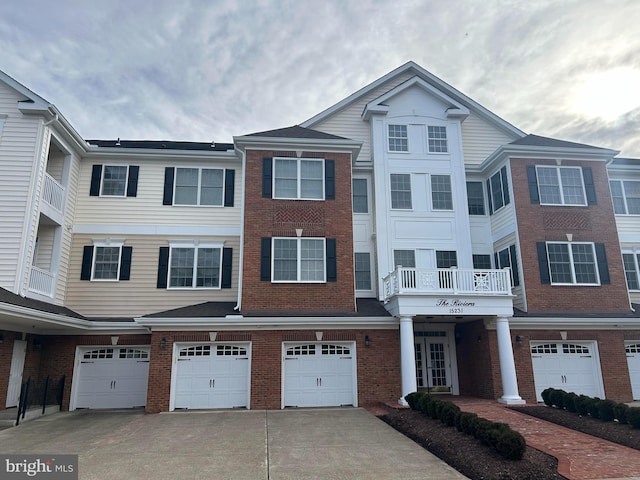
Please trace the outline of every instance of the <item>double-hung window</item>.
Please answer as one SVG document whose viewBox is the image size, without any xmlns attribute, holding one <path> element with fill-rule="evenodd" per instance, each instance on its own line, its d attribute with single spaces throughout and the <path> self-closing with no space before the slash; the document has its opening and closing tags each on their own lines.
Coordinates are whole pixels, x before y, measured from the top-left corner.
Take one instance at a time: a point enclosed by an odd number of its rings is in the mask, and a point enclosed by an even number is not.
<svg viewBox="0 0 640 480">
<path fill-rule="evenodd" d="M 482 182 L 470 181 L 466 183 L 467 190 L 468 208 L 469 215 L 485 215 L 485 211 L 484 194 L 483 189 Z"/>
<path fill-rule="evenodd" d="M 91 171 L 90 196 L 119 197 L 136 197 L 139 172 L 139 166 L 127 165 L 110 165 L 94 164 Z"/>
<path fill-rule="evenodd" d="M 407 125 L 388 125 L 388 148 L 390 152 L 408 152 L 408 138 Z"/>
<path fill-rule="evenodd" d="M 367 179 L 361 178 L 354 178 L 352 181 L 353 209 L 353 213 L 368 213 L 368 190 Z"/>
<path fill-rule="evenodd" d="M 639 276 L 640 268 L 639 269 L 640 261 L 640 254 L 630 253 L 622 253 L 625 274 L 628 290 L 640 290 L 640 274 Z"/>
<path fill-rule="evenodd" d="M 371 279 L 371 270 L 370 253 L 355 253 L 355 290 L 371 290 L 372 286 Z"/>
<path fill-rule="evenodd" d="M 508 186 L 507 167 L 503 167 L 487 180 L 487 191 L 488 197 L 490 214 L 510 203 L 510 199 Z"/>
<path fill-rule="evenodd" d="M 453 210 L 452 190 L 451 185 L 451 180 L 449 175 L 431 175 L 432 205 L 434 210 Z"/>
<path fill-rule="evenodd" d="M 599 280 L 597 262 L 593 243 L 585 243 L 547 242 L 547 250 L 549 270 L 552 284 L 574 284 L 599 285 Z"/>
<path fill-rule="evenodd" d="M 633 181 L 611 180 L 610 184 L 615 214 L 632 215 L 640 215 L 640 181 Z"/>
<path fill-rule="evenodd" d="M 222 206 L 224 197 L 224 169 L 194 168 L 176 168 L 174 203 L 176 205 L 192 205 L 215 206 Z"/>
<path fill-rule="evenodd" d="M 498 251 L 495 254 L 495 258 L 496 268 L 501 269 L 508 267 L 510 268 L 511 282 L 513 287 L 519 286 L 519 279 L 518 264 L 515 244 Z"/>
<path fill-rule="evenodd" d="M 222 254 L 222 247 L 217 245 L 204 245 L 192 246 L 172 245 L 170 249 L 169 266 L 169 275 L 168 288 L 182 289 L 199 288 L 220 288 L 221 278 Z"/>
<path fill-rule="evenodd" d="M 81 271 L 81 280 L 102 281 L 110 281 L 129 280 L 130 276 L 132 249 L 130 246 L 123 246 L 124 240 L 114 240 L 110 239 L 106 240 L 95 241 L 93 245 L 84 246 L 83 253 Z"/>
<path fill-rule="evenodd" d="M 428 153 L 448 153 L 447 138 L 447 134 L 446 127 L 442 126 L 427 126 L 428 148 Z"/>
<path fill-rule="evenodd" d="M 576 167 L 536 166 L 536 170 L 540 200 L 540 204 L 557 205 L 587 205 L 584 183 L 582 173 L 582 168 Z"/>
<path fill-rule="evenodd" d="M 273 273 L 272 280 L 276 282 L 326 282 L 325 257 L 326 248 L 324 238 L 273 238 Z"/>
<path fill-rule="evenodd" d="M 393 250 L 394 262 L 394 267 L 400 266 L 407 268 L 416 268 L 415 251 L 413 250 Z"/>
<path fill-rule="evenodd" d="M 392 209 L 412 209 L 411 181 L 411 174 L 390 174 L 391 196 L 391 205 Z"/>
<path fill-rule="evenodd" d="M 325 190 L 324 181 L 325 177 L 324 166 L 324 160 L 320 159 L 275 158 L 273 165 L 273 191 L 274 193 L 273 198 L 282 199 L 304 199 L 323 200 Z"/>
<path fill-rule="evenodd" d="M 457 255 L 456 251 L 436 251 L 436 264 L 437 268 L 446 268 L 457 267 Z"/>
</svg>

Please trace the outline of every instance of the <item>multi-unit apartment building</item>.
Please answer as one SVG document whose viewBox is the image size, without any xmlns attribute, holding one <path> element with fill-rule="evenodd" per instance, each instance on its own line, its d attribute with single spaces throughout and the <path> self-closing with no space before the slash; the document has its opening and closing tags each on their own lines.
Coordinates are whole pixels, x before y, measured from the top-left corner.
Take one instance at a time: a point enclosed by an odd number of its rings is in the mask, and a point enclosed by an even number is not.
<svg viewBox="0 0 640 480">
<path fill-rule="evenodd" d="M 84 140 L 56 107 L 4 73 L 0 77 L 0 407 L 16 406 L 23 379 L 66 376 L 63 409 L 145 407 L 148 412 L 188 409 L 368 405 L 396 401 L 416 388 L 451 395 L 470 395 L 510 403 L 537 402 L 543 388 L 552 387 L 622 401 L 640 398 L 640 322 L 632 303 L 640 301 L 640 161 L 616 157 L 618 151 L 526 134 L 414 63 L 409 62 L 299 125 L 236 137 L 228 144 L 164 141 Z"/>
</svg>

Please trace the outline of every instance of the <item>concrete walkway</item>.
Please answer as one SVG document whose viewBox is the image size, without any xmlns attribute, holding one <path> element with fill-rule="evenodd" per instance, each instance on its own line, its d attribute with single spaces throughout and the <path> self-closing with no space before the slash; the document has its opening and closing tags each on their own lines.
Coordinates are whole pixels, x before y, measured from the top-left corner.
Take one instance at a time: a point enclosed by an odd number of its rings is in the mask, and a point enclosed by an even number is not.
<svg viewBox="0 0 640 480">
<path fill-rule="evenodd" d="M 558 472 L 571 480 L 633 479 L 640 480 L 640 451 L 626 447 L 538 419 L 512 410 L 494 401 L 457 397 L 451 399 L 464 411 L 470 411 L 490 420 L 503 422 L 508 424 L 523 435 L 528 445 L 556 457 L 559 461 Z"/>
<path fill-rule="evenodd" d="M 275 411 L 228 411 L 182 412 L 148 415 L 134 411 L 87 411 L 65 412 L 43 417 L 0 432 L 0 454 L 79 454 L 80 479 L 240 479 L 244 480 L 363 479 L 464 479 L 461 474 L 363 409 L 344 408 L 340 409 L 310 409 Z"/>
</svg>

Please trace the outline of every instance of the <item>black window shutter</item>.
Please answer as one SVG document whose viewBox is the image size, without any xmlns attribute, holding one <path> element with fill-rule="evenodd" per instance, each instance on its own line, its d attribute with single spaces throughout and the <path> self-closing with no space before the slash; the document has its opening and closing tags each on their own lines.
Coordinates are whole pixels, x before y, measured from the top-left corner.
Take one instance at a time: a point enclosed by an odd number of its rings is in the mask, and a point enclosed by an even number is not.
<svg viewBox="0 0 640 480">
<path fill-rule="evenodd" d="M 121 256 L 120 275 L 119 280 L 130 280 L 130 276 L 132 253 L 132 246 L 123 246 L 121 250 Z"/>
<path fill-rule="evenodd" d="M 592 169 L 589 167 L 583 167 L 582 169 L 585 186 L 585 190 L 587 202 L 588 205 L 596 205 L 597 201 L 594 181 L 593 178 Z"/>
<path fill-rule="evenodd" d="M 511 245 L 509 248 L 510 260 L 510 265 L 512 270 L 513 286 L 519 286 L 519 279 L 518 264 L 516 250 L 515 245 Z"/>
<path fill-rule="evenodd" d="M 261 240 L 261 246 L 260 279 L 262 281 L 271 281 L 271 238 L 263 237 Z"/>
<path fill-rule="evenodd" d="M 530 164 L 527 168 L 527 173 L 528 185 L 530 197 L 530 202 L 533 204 L 539 204 L 540 202 L 537 180 L 536 167 Z"/>
<path fill-rule="evenodd" d="M 550 275 L 547 258 L 547 251 L 545 242 L 537 242 L 536 244 L 540 275 L 541 283 L 544 284 L 551 284 L 551 280 Z"/>
<path fill-rule="evenodd" d="M 137 191 L 139 171 L 139 166 L 129 166 L 128 180 L 126 196 L 129 197 L 137 197 Z"/>
<path fill-rule="evenodd" d="M 273 164 L 272 158 L 263 158 L 263 167 L 262 190 L 262 194 L 263 198 L 272 198 L 272 170 Z"/>
<path fill-rule="evenodd" d="M 325 200 L 335 200 L 335 160 L 325 160 Z"/>
<path fill-rule="evenodd" d="M 600 282 L 602 285 L 611 283 L 606 254 L 605 245 L 602 243 L 596 243 L 595 246 L 597 260 L 600 279 Z"/>
<path fill-rule="evenodd" d="M 158 272 L 157 281 L 157 288 L 167 288 L 167 281 L 169 266 L 169 247 L 160 247 L 159 252 Z"/>
<path fill-rule="evenodd" d="M 489 211 L 490 215 L 493 214 L 493 207 L 491 190 L 490 179 L 486 180 L 487 192 Z"/>
<path fill-rule="evenodd" d="M 235 175 L 235 170 L 231 169 L 227 169 L 225 172 L 225 186 L 224 207 L 234 207 L 234 197 Z"/>
<path fill-rule="evenodd" d="M 508 182 L 507 170 L 506 166 L 501 168 L 501 172 L 502 192 L 504 201 L 504 205 L 506 205 L 510 203 L 510 198 Z"/>
<path fill-rule="evenodd" d="M 102 165 L 97 164 L 92 166 L 92 173 L 90 187 L 90 196 L 99 196 L 100 192 L 101 179 L 102 169 Z"/>
<path fill-rule="evenodd" d="M 221 288 L 231 288 L 232 280 L 232 266 L 233 248 L 223 248 L 222 265 L 222 269 Z"/>
<path fill-rule="evenodd" d="M 175 169 L 172 167 L 166 167 L 165 170 L 164 186 L 163 199 L 163 205 L 172 205 L 173 195 L 173 190 Z"/>
<path fill-rule="evenodd" d="M 83 251 L 82 263 L 80 280 L 91 280 L 91 274 L 93 259 L 93 250 L 94 250 L 93 246 L 84 246 Z"/>
<path fill-rule="evenodd" d="M 336 239 L 326 238 L 326 273 L 328 282 L 337 282 L 337 258 L 336 243 Z"/>
</svg>

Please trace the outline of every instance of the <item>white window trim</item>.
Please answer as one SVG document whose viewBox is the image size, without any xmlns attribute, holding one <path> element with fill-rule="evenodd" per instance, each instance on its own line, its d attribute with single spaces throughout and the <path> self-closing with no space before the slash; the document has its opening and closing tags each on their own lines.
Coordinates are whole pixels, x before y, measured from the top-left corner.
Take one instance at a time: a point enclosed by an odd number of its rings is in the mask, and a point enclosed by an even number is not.
<svg viewBox="0 0 640 480">
<path fill-rule="evenodd" d="M 406 154 L 410 153 L 410 144 L 409 125 L 400 123 L 388 123 L 386 130 L 386 140 L 387 152 L 390 154 Z M 389 126 L 402 126 L 406 127 L 407 134 L 406 138 L 407 144 L 407 150 L 391 150 L 390 146 L 391 142 L 390 143 L 391 138 L 398 139 L 404 139 L 404 137 L 390 137 Z"/>
<path fill-rule="evenodd" d="M 327 283 L 327 265 L 326 242 L 326 238 L 322 237 L 273 237 L 271 244 L 271 282 L 274 283 L 309 284 L 320 284 Z M 322 240 L 323 246 L 323 280 L 300 280 L 301 276 L 301 240 Z M 274 279 L 275 267 L 275 244 L 276 240 L 297 240 L 296 253 L 296 264 L 297 270 L 296 274 L 297 280 L 278 280 Z"/>
<path fill-rule="evenodd" d="M 637 258 L 640 253 L 639 248 L 633 248 L 631 249 L 627 248 L 623 248 L 620 255 L 632 255 L 634 260 L 636 277 L 640 285 L 640 259 Z M 625 275 L 625 283 L 627 286 L 628 291 L 632 292 L 636 292 L 640 291 L 640 289 L 631 289 L 626 282 L 626 271 L 624 267 L 624 260 L 623 263 L 623 272 Z"/>
<path fill-rule="evenodd" d="M 93 240 L 93 252 L 91 270 L 91 281 L 100 282 L 118 282 L 120 278 L 121 265 L 122 261 L 122 248 L 124 243 L 124 239 L 101 239 L 99 240 Z M 97 248 L 103 248 L 107 247 L 111 248 L 116 247 L 119 249 L 118 260 L 118 266 L 116 278 L 112 279 L 107 279 L 95 278 L 95 270 L 97 254 Z"/>
<path fill-rule="evenodd" d="M 431 192 L 431 207 L 432 211 L 439 212 L 451 212 L 455 211 L 454 198 L 452 182 L 450 174 L 429 174 L 429 185 Z M 450 191 L 449 191 L 451 202 L 451 208 L 445 208 L 447 209 L 439 208 L 435 208 L 434 204 L 434 200 L 433 179 L 434 176 L 443 176 L 449 178 L 449 183 Z M 466 189 L 466 183 L 465 186 Z"/>
<path fill-rule="evenodd" d="M 373 292 L 374 288 L 374 278 L 373 271 L 372 256 L 371 252 L 360 251 L 358 252 L 354 251 L 354 286 L 356 293 L 361 295 L 367 293 Z M 355 288 L 356 283 L 356 279 L 355 258 L 356 254 L 365 254 L 369 255 L 369 275 L 370 289 L 359 289 Z"/>
<path fill-rule="evenodd" d="M 488 192 L 491 197 L 491 203 L 494 214 L 504 208 L 511 203 L 506 201 L 504 189 L 503 174 L 502 166 L 493 174 L 489 176 L 489 192 Z M 492 180 L 497 174 L 500 179 L 500 184 L 502 205 L 496 208 L 495 201 L 493 194 L 493 187 Z M 509 179 L 507 176 L 507 185 L 509 185 Z M 505 170 L 505 175 L 507 173 Z M 512 190 L 512 187 L 509 189 Z"/>
<path fill-rule="evenodd" d="M 172 206 L 185 207 L 219 208 L 224 207 L 226 184 L 226 168 L 214 167 L 186 166 L 175 167 L 173 187 L 173 191 Z M 187 204 L 177 203 L 176 198 L 177 178 L 179 169 L 198 169 L 197 204 Z M 202 170 L 222 170 L 222 190 L 221 203 L 212 205 L 201 205 L 202 174 Z"/>
<path fill-rule="evenodd" d="M 105 164 L 102 168 L 102 172 L 100 180 L 100 191 L 99 196 L 109 198 L 126 198 L 127 194 L 129 175 L 129 165 L 125 165 Z M 107 194 L 103 193 L 103 189 L 104 185 L 106 168 L 109 167 L 126 167 L 126 172 L 124 180 L 124 187 L 122 195 L 117 195 Z"/>
<path fill-rule="evenodd" d="M 370 182 L 368 177 L 364 177 L 354 176 L 351 181 L 360 180 L 365 181 L 366 187 L 367 212 L 355 212 L 353 208 L 353 192 L 352 195 L 352 215 L 370 215 L 372 211 L 371 205 Z"/>
<path fill-rule="evenodd" d="M 610 179 L 610 182 L 620 182 L 620 187 L 622 191 L 622 197 L 624 204 L 625 209 L 625 213 L 614 213 L 615 215 L 630 216 L 635 217 L 640 216 L 640 213 L 629 213 L 629 209 L 627 201 L 627 197 L 626 190 L 624 184 L 625 181 L 632 182 L 636 182 L 640 183 L 640 180 L 634 179 Z M 612 197 L 613 202 L 613 194 Z"/>
<path fill-rule="evenodd" d="M 326 187 L 325 183 L 326 173 L 326 163 L 324 158 L 309 158 L 287 157 L 273 157 L 272 185 L 273 199 L 286 200 L 324 201 L 326 194 Z M 301 195 L 301 165 L 302 161 L 322 162 L 322 193 L 321 198 L 303 198 Z M 296 176 L 297 186 L 297 197 L 285 197 L 277 196 L 276 185 L 277 176 L 276 175 L 276 165 L 278 160 L 297 160 L 297 172 Z"/>
<path fill-rule="evenodd" d="M 588 206 L 585 186 L 582 168 L 575 166 L 538 165 L 535 165 L 536 173 L 538 193 L 540 200 L 540 205 L 551 206 Z M 579 171 L 584 202 L 585 203 L 566 203 L 564 197 L 563 185 L 560 173 L 560 169 L 573 169 Z M 538 174 L 540 168 L 555 169 L 558 181 L 558 185 L 561 201 L 561 203 L 547 203 L 543 202 L 540 189 L 539 172 Z"/>
<path fill-rule="evenodd" d="M 389 175 L 389 204 L 390 210 L 399 211 L 414 211 L 413 202 L 413 175 L 410 173 L 397 173 L 391 172 Z M 410 191 L 409 189 L 411 203 L 411 207 L 407 208 L 394 207 L 393 202 L 391 184 L 391 177 L 394 175 L 409 175 L 409 181 Z"/>
<path fill-rule="evenodd" d="M 449 148 L 449 141 L 448 130 L 445 125 L 426 125 L 426 142 L 427 152 L 432 155 L 450 155 Z M 446 135 L 444 139 L 438 138 L 433 138 L 433 140 L 446 140 L 446 145 L 447 151 L 443 152 L 433 151 L 430 148 L 429 141 L 431 137 L 429 137 L 429 127 L 441 127 L 445 129 L 445 133 Z"/>
<path fill-rule="evenodd" d="M 488 207 L 486 203 L 487 202 L 486 197 L 484 181 L 480 180 L 471 180 L 467 179 L 465 182 L 465 193 L 467 193 L 467 213 L 469 217 L 486 217 L 488 214 Z M 467 189 L 468 189 L 467 184 L 469 183 L 476 183 L 480 185 L 481 191 L 481 197 L 483 209 L 484 213 L 480 214 L 473 214 L 469 213 L 469 205 Z"/>
<path fill-rule="evenodd" d="M 594 242 L 572 242 L 548 241 L 547 240 L 546 245 L 547 263 L 551 285 L 560 286 L 600 286 L 601 284 L 599 275 L 598 260 Z M 573 255 L 573 251 L 570 245 L 578 245 L 576 244 L 585 245 L 589 245 L 591 246 L 594 262 L 594 269 L 596 276 L 596 283 L 577 283 L 576 280 L 575 268 Z M 551 244 L 560 244 L 568 246 L 568 250 L 571 269 L 571 274 L 573 281 L 572 283 L 561 283 L 553 281 L 553 275 L 551 269 L 551 262 L 549 258 L 549 250 L 548 246 Z"/>
<path fill-rule="evenodd" d="M 220 290 L 222 282 L 222 266 L 224 243 L 220 242 L 179 241 L 170 241 L 169 244 L 170 249 L 169 252 L 167 279 L 167 290 L 186 290 L 190 291 L 195 290 Z M 197 269 L 198 249 L 201 248 L 218 248 L 220 251 L 219 283 L 218 287 L 197 287 Z M 195 249 L 194 256 L 192 286 L 180 287 L 175 287 L 171 286 L 171 263 L 174 248 L 190 248 Z"/>
</svg>

